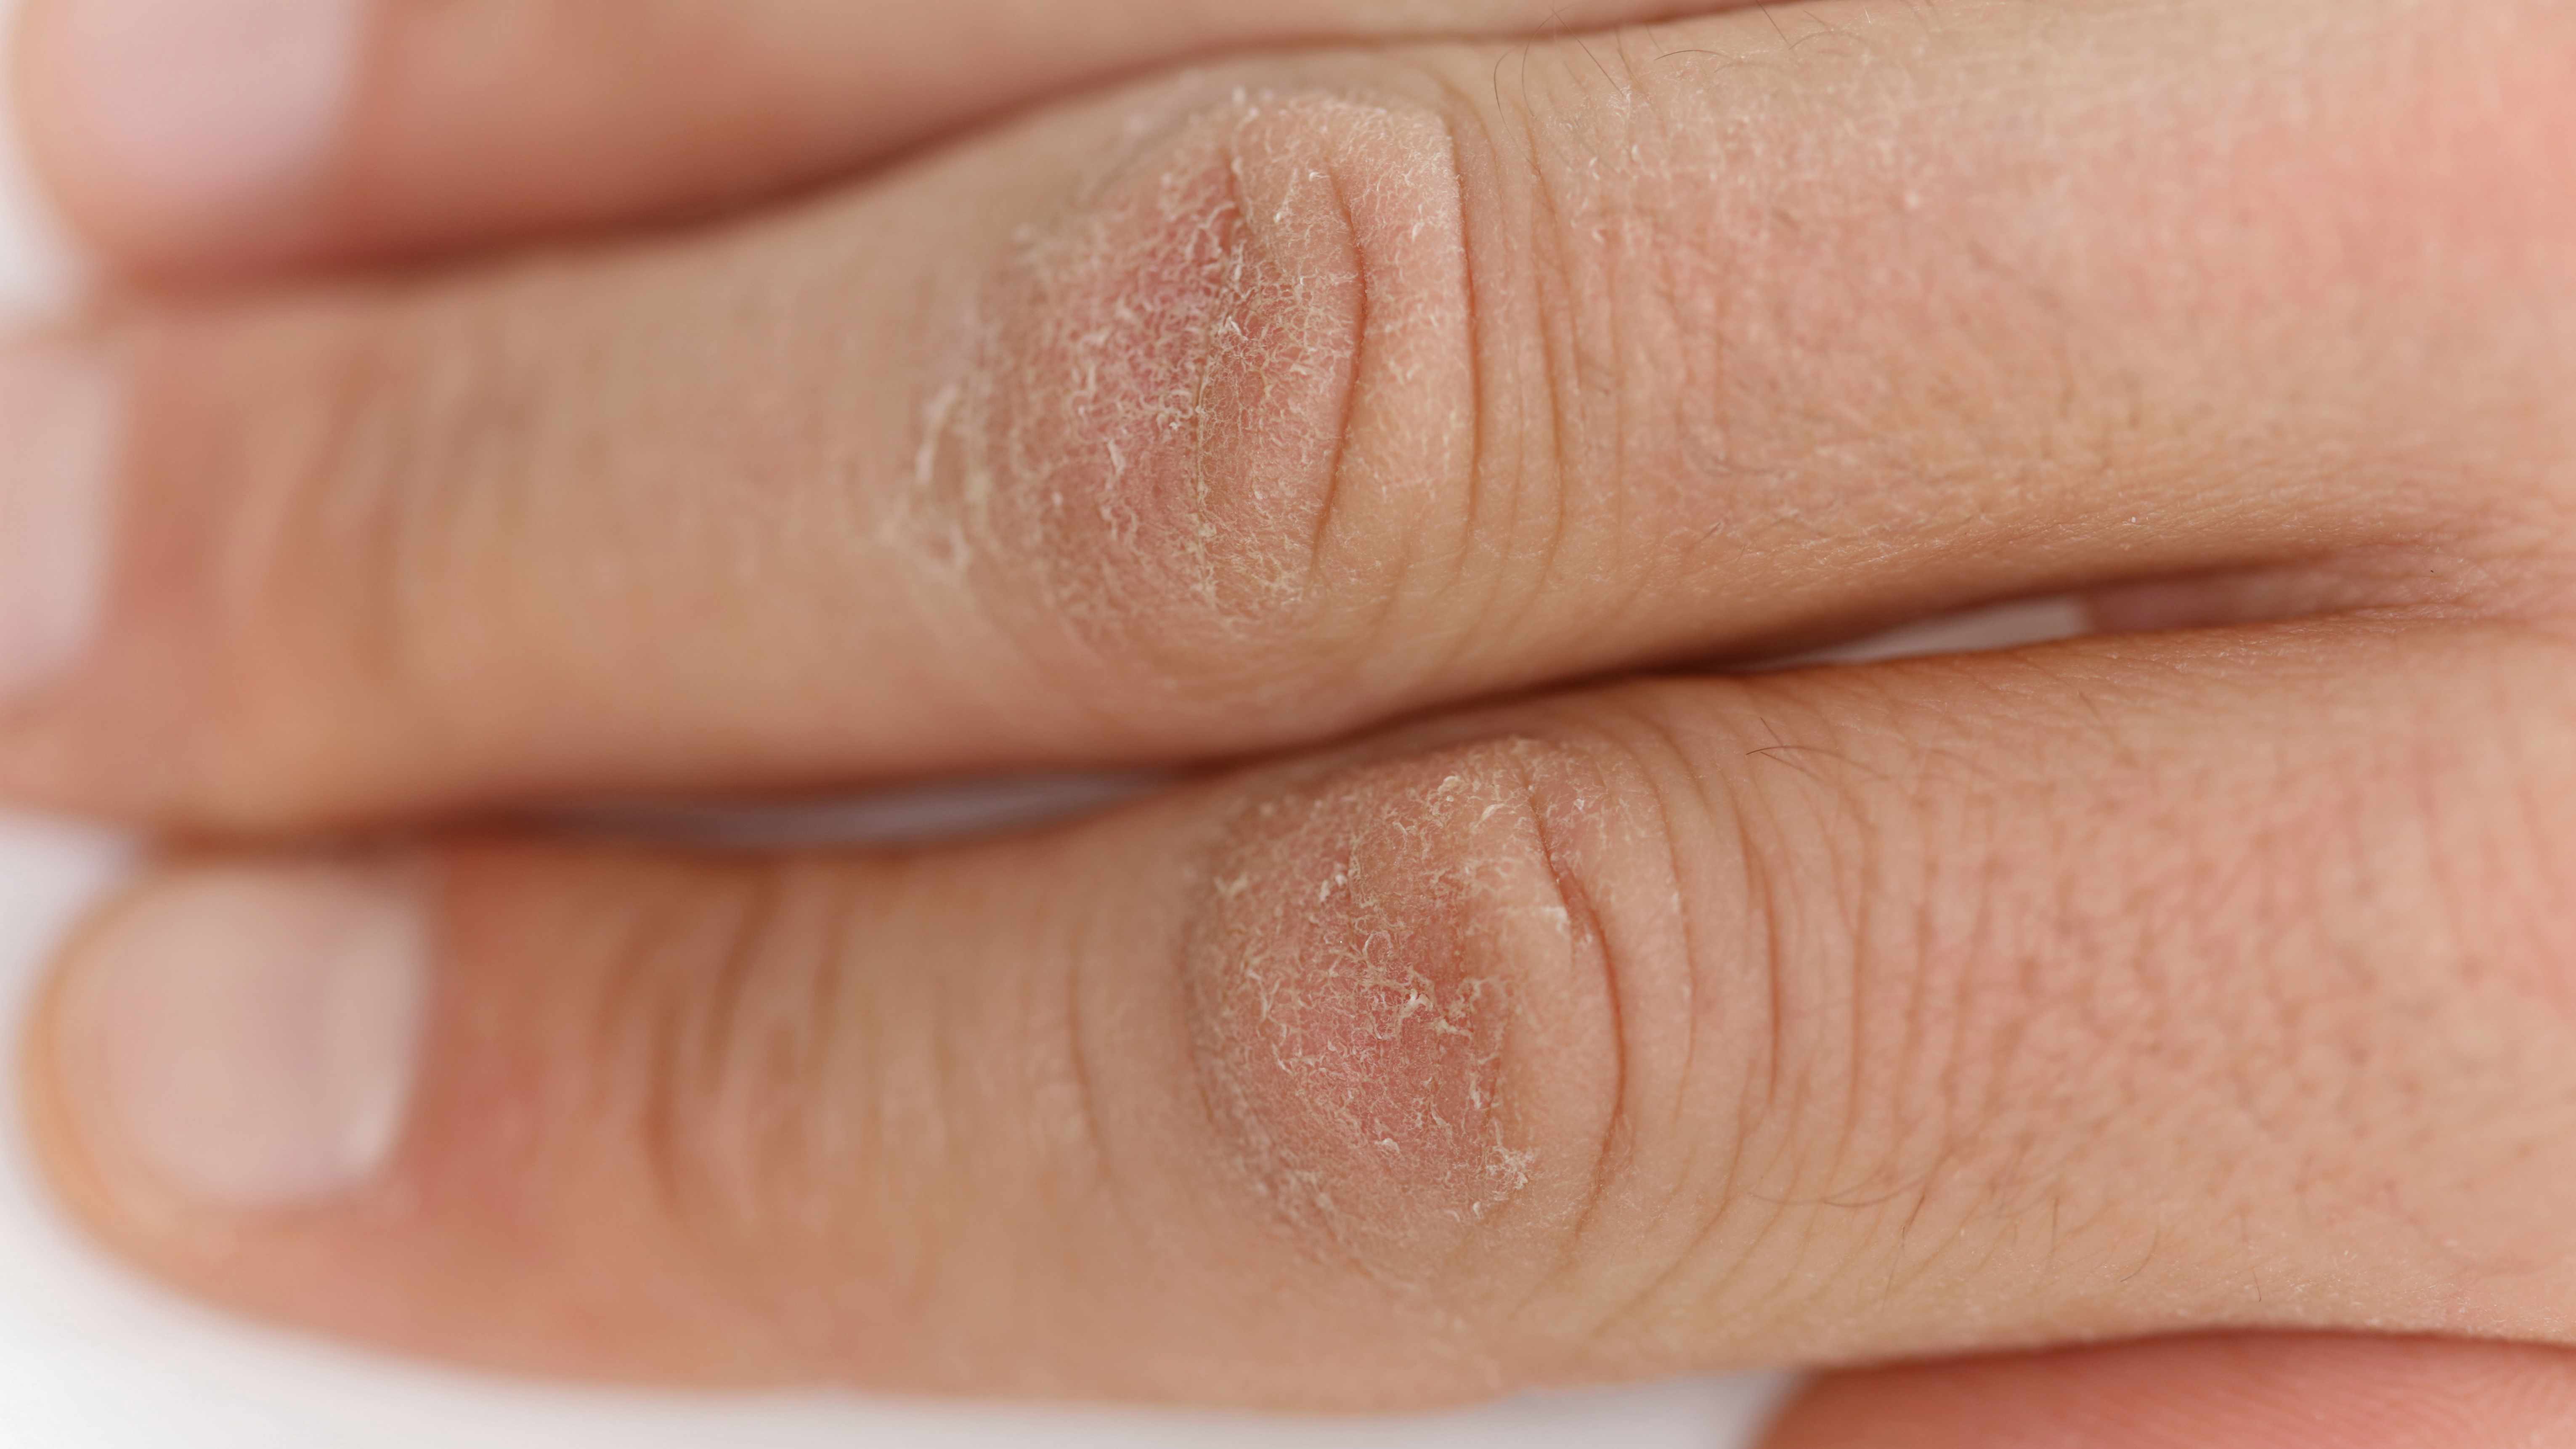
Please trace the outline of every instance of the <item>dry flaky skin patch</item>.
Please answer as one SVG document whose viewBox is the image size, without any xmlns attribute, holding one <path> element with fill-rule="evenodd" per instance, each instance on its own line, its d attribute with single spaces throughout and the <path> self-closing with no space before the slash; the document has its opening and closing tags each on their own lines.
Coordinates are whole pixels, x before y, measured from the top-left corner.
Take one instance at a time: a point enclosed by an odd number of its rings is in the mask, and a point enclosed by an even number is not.
<svg viewBox="0 0 2576 1449">
<path fill-rule="evenodd" d="M 1423 459 L 1353 456 L 1345 438 L 1362 385 L 1404 385 L 1421 374 L 1464 290 L 1453 153 L 1438 121 L 1327 94 L 1240 92 L 1146 127 L 1146 138 L 1055 218 L 1023 228 L 960 322 L 948 365 L 925 394 L 911 495 L 895 521 L 908 548 L 962 571 L 1006 571 L 1027 603 L 1084 631 L 1123 626 L 1126 632 L 1221 652 L 1255 631 L 1292 626 L 1309 586 L 1325 512 L 1345 469 L 1420 468 Z"/>
<path fill-rule="evenodd" d="M 1523 990 L 1535 972 L 1561 972 L 1577 945 L 1514 747 L 1499 744 L 1365 768 L 1247 806 L 1214 859 L 1205 908 L 1190 927 L 1186 956 L 1193 1037 L 1211 1112 L 1253 1186 L 1290 1220 L 1366 1263 L 1415 1248 L 1485 1216 L 1528 1185 L 1537 1161 L 1507 1103 L 1507 1053 Z"/>
</svg>

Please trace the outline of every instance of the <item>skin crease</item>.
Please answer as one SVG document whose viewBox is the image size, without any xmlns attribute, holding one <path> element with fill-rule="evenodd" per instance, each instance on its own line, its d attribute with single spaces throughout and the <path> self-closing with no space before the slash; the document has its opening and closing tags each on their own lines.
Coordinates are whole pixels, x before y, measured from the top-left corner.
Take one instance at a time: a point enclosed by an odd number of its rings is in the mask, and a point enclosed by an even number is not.
<svg viewBox="0 0 2576 1449">
<path fill-rule="evenodd" d="M 1050 568 L 1027 605 L 1116 647 L 1148 634 L 1186 660 L 1237 654 L 1256 662 L 1336 628 L 1310 605 L 1314 545 L 1337 525 L 1333 504 L 1351 479 L 1438 477 L 1455 469 L 1468 409 L 1456 168 L 1446 131 L 1427 113 L 1367 106 L 1326 95 L 1239 90 L 1213 103 L 1179 104 L 1176 122 L 1140 115 L 1135 158 L 1117 167 L 1066 217 L 1025 237 L 966 307 L 954 370 L 935 365 L 927 379 L 914 486 L 888 527 L 894 550 L 947 563 L 986 596 L 1003 592 L 988 573 L 1043 559 Z M 1373 430 L 1354 414 L 1391 393 L 1413 398 L 1458 392 L 1448 427 L 1437 408 L 1411 408 L 1405 427 Z"/>
<path fill-rule="evenodd" d="M 766 863 L 560 846 L 435 844 L 441 984 L 424 1102 L 389 1170 L 346 1199 L 281 1216 L 206 1214 L 79 1110 L 83 1067 L 40 1025 L 28 1070 L 46 1161 L 92 1228 L 175 1283 L 281 1320 L 506 1369 L 720 1384 L 847 1381 L 940 1391 L 1384 1408 L 1735 1363 L 1843 1363 L 2207 1330 L 2362 1329 L 2568 1341 L 2565 831 L 2569 296 L 2569 106 L 2576 49 L 2556 8 L 2304 3 L 1892 6 L 1835 2 L 1520 47 L 1461 43 L 1249 59 L 1066 104 L 772 217 L 640 246 L 254 300 L 130 301 L 112 328 L 144 422 L 108 634 L 75 677 L 7 722 L 0 781 L 71 807 L 258 834 L 598 791 L 768 787 L 1010 764 L 1168 761 L 1302 746 L 1431 706 L 1680 658 L 1781 649 L 1999 594 L 2082 588 L 2109 624 L 2214 632 L 1867 670 L 1591 688 L 1224 776 L 1099 822 L 969 847 Z M 2223 1338 L 1845 1376 L 1792 1412 L 1783 1444 L 2159 1442 L 2552 1442 L 2568 1370 L 2551 1349 Z M 679 153 L 532 206 L 507 175 L 432 228 L 402 219 L 471 168 L 474 135 L 407 172 L 396 83 L 348 149 L 400 205 L 319 209 L 281 257 L 367 254 L 652 210 L 705 172 Z M 740 174 L 756 183 L 905 137 L 874 107 L 899 86 Z M 1068 48 L 989 84 L 1091 74 L 1104 51 Z M 569 86 L 567 152 L 617 105 Z"/>
</svg>

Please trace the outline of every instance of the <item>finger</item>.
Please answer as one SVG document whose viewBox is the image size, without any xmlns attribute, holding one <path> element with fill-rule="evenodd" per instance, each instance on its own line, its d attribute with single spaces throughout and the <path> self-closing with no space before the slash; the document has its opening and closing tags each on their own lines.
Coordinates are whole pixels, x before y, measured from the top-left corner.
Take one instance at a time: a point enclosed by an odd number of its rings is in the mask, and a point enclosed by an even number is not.
<svg viewBox="0 0 2576 1449">
<path fill-rule="evenodd" d="M 31 1064 L 41 1152 L 84 1220 L 151 1270 L 222 1303 L 344 1334 L 523 1371 L 1342 1406 L 1425 1404 L 1538 1383 L 1789 1362 L 1846 1362 L 2224 1328 L 2371 1328 L 2576 1343 L 2576 1053 L 2568 1050 L 2565 813 L 2526 808 L 2576 789 L 2565 645 L 2491 631 L 2337 627 L 1638 687 L 1429 727 L 1346 755 L 1218 783 L 1053 834 L 895 857 L 728 863 L 525 847 L 458 848 L 402 867 L 215 863 L 164 874 L 85 933 L 43 1015 Z"/>
<path fill-rule="evenodd" d="M 554 794 L 745 789 L 908 774 L 1222 756 L 1322 739 L 1425 705 L 1648 661 L 1802 645 L 1971 602 L 2181 573 L 2285 577 L 2267 596 L 2351 606 L 2544 613 L 2568 594 L 2545 565 L 2569 527 L 2556 460 L 2576 454 L 2566 188 L 2500 183 L 2563 173 L 2567 8 L 2527 3 L 2437 15 L 2410 4 L 2173 4 L 1943 11 L 1875 2 L 1832 10 L 1842 41 L 1783 47 L 1767 17 L 1727 16 L 1560 48 L 1270 61 L 1063 113 L 829 206 L 727 236 L 432 284 L 143 319 L 19 386 L 61 446 L 18 445 L 19 493 L 84 499 L 82 460 L 120 479 L 108 565 L 0 575 L 48 639 L 0 747 L 0 783 L 44 804 L 253 829 Z M 2105 55 L 2185 89 L 2105 113 Z M 64 523 L 29 554 L 80 559 L 99 505 L 34 510 Z M 61 602 L 36 586 L 108 579 L 104 602 Z"/>
<path fill-rule="evenodd" d="M 2576 1366 L 2563 1349 L 2414 1339 L 2259 1336 L 2184 1340 L 1875 1370 L 1829 1377 L 1800 1397 L 1770 1434 L 1768 1449 L 2222 1449 L 2542 1449 L 2576 1440 Z"/>
<path fill-rule="evenodd" d="M 26 135 L 73 219 L 119 262 L 161 273 L 202 273 L 399 254 L 707 211 L 823 179 L 1031 99 L 1162 62 L 1229 49 L 1446 33 L 1493 34 L 1644 19 L 1673 8 L 1719 9 L 1727 0 L 1597 0 L 1571 7 L 1534 0 L 1445 0 L 1395 7 L 1352 1 L 1194 4 L 1179 0 L 1100 0 L 1054 5 L 669 0 L 649 5 L 602 5 L 590 0 L 29 0 L 20 39 Z"/>
</svg>

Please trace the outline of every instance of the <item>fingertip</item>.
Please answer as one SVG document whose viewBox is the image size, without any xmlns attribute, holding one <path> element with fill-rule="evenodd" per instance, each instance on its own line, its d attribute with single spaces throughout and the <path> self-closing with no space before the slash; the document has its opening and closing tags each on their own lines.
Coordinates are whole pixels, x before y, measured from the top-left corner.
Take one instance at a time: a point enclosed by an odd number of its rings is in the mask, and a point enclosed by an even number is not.
<svg viewBox="0 0 2576 1449">
<path fill-rule="evenodd" d="M 541 1103 L 547 1080 L 491 1079 L 440 1057 L 451 885 L 447 859 L 395 853 L 291 858 L 243 856 L 162 866 L 91 915 L 59 952 L 21 1040 L 20 1092 L 31 1155 L 67 1218 L 104 1251 L 147 1279 L 200 1302 L 293 1331 L 492 1369 L 638 1382 L 711 1381 L 758 1325 L 717 1318 L 722 1305 L 653 1312 L 673 1280 L 622 1206 L 593 1196 L 559 1204 L 515 1169 L 535 1112 L 578 1113 L 586 1103 Z M 574 1230 L 552 1235 L 538 1206 L 563 1211 Z"/>
<path fill-rule="evenodd" d="M 402 1127 L 420 1032 L 427 964 L 426 916 L 414 884 L 402 870 L 366 863 L 319 861 L 183 868 L 163 873 L 102 913 L 63 955 L 56 981 L 35 1021 L 29 1057 L 47 1156 L 83 1180 L 85 1201 L 117 1221 L 216 1220 L 319 1203 L 364 1184 L 387 1164 Z"/>
<path fill-rule="evenodd" d="M 31 163 L 73 228 L 114 265 L 156 274 L 282 261 L 302 244 L 350 103 L 366 18 L 361 0 L 26 0 L 16 37 L 19 126 Z"/>
</svg>

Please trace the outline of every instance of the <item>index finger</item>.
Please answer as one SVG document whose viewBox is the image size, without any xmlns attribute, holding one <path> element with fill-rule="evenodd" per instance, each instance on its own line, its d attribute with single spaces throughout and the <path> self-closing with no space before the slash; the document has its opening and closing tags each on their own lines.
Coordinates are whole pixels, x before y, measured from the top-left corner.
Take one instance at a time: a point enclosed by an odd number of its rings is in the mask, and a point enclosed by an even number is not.
<svg viewBox="0 0 2576 1449">
<path fill-rule="evenodd" d="M 1734 0 L 1228 0 L 1081 0 L 1037 5 L 1004 0 L 440 0 L 28 0 L 18 43 L 24 129 L 39 166 L 79 231 L 114 264 L 149 273 L 198 275 L 402 255 L 703 212 L 824 178 L 1021 103 L 1145 67 L 1232 48 L 1599 26 L 1728 8 Z"/>
</svg>

